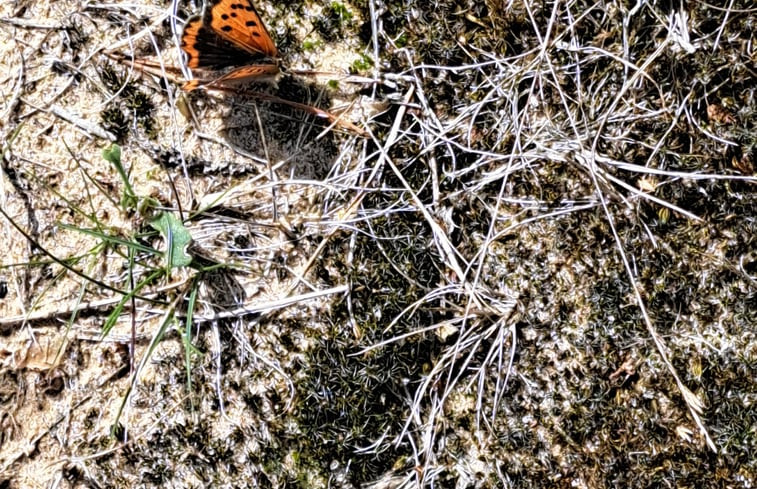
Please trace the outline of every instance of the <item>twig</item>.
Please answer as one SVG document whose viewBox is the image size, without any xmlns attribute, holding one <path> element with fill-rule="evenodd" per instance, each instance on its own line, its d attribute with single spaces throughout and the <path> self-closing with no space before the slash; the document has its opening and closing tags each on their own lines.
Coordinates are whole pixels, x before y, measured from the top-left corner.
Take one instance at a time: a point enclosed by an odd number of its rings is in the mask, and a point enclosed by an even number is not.
<svg viewBox="0 0 757 489">
<path fill-rule="evenodd" d="M 48 112 L 80 128 L 89 134 L 99 138 L 108 140 L 112 142 L 118 138 L 112 133 L 106 130 L 99 125 L 86 120 L 69 112 L 57 105 L 53 105 Z M 38 110 L 42 110 L 36 107 Z"/>
</svg>

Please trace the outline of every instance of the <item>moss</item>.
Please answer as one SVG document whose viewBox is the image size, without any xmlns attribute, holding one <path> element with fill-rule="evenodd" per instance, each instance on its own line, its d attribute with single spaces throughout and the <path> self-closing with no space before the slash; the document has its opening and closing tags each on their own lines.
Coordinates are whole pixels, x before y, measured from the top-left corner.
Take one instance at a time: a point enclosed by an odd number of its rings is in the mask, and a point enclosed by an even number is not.
<svg viewBox="0 0 757 489">
<path fill-rule="evenodd" d="M 99 73 L 101 81 L 110 92 L 115 96 L 101 112 L 101 119 L 105 128 L 114 133 L 119 141 L 123 141 L 134 126 L 140 128 L 148 139 L 154 139 L 158 134 L 155 119 L 155 107 L 151 97 L 146 93 L 133 81 L 128 81 L 127 77 L 116 68 L 106 64 Z"/>
<path fill-rule="evenodd" d="M 328 42 L 336 41 L 344 37 L 345 28 L 352 23 L 353 14 L 343 3 L 339 2 L 333 1 L 324 8 L 321 16 L 314 20 L 314 26 L 324 40 Z"/>
<path fill-rule="evenodd" d="M 353 290 L 350 303 L 342 303 L 331 314 L 333 332 L 317 344 L 307 355 L 308 372 L 298 383 L 297 391 L 302 393 L 297 408 L 297 423 L 304 433 L 297 437 L 298 450 L 309 460 L 334 461 L 350 467 L 349 478 L 355 484 L 371 481 L 375 476 L 392 468 L 397 462 L 411 457 L 410 447 L 405 445 L 359 456 L 357 451 L 385 437 L 391 439 L 399 434 L 408 415 L 407 404 L 412 392 L 441 346 L 434 334 L 418 334 L 362 355 L 358 354 L 362 345 L 375 343 L 439 321 L 439 313 L 426 306 L 390 327 L 391 321 L 417 300 L 440 279 L 433 253 L 418 240 L 428 229 L 413 216 L 398 214 L 376 219 L 355 244 L 354 262 L 360 267 L 346 267 L 338 250 L 349 243 L 334 242 L 332 254 L 325 256 L 318 275 L 327 282 L 331 275 L 327 270 L 337 269 L 351 281 Z M 376 199 L 392 198 L 384 194 L 367 198 L 372 206 Z M 352 331 L 361 338 L 344 338 L 346 331 Z"/>
<path fill-rule="evenodd" d="M 350 350 L 338 341 L 324 339 L 309 356 L 310 373 L 299 382 L 298 391 L 302 393 L 302 400 L 298 405 L 298 424 L 302 426 L 303 436 L 297 438 L 298 452 L 308 459 L 319 461 L 319 465 L 336 461 L 350 467 L 349 478 L 355 484 L 371 481 L 375 476 L 390 469 L 398 459 L 411 456 L 410 447 L 404 446 L 361 455 L 357 453 L 361 448 L 365 448 L 386 436 L 393 437 L 399 434 L 407 414 L 408 389 L 419 379 L 422 366 L 429 361 L 434 348 L 434 342 L 427 339 L 419 339 L 384 348 L 380 352 L 363 356 L 349 356 Z M 324 472 L 328 467 L 320 466 Z"/>
<path fill-rule="evenodd" d="M 369 57 L 365 55 L 361 55 L 361 57 L 354 61 L 352 65 L 352 69 L 356 72 L 360 72 L 369 70 L 374 64 L 373 60 Z"/>
</svg>

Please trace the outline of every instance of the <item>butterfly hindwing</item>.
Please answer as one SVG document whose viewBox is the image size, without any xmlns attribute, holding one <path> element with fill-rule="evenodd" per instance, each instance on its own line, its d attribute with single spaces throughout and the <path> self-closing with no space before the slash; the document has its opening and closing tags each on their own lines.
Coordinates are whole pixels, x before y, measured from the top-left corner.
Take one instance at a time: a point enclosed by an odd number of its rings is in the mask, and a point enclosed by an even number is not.
<svg viewBox="0 0 757 489">
<path fill-rule="evenodd" d="M 277 56 L 277 49 L 265 26 L 250 0 L 212 0 L 210 8 L 209 25 L 212 30 L 224 39 L 232 43 L 237 47 L 253 55 L 261 55 L 273 58 Z"/>
<path fill-rule="evenodd" d="M 202 86 L 209 87 L 220 87 L 229 88 L 251 82 L 252 81 L 257 82 L 275 80 L 276 76 L 280 73 L 278 66 L 273 64 L 268 64 L 264 65 L 248 65 L 237 68 L 223 75 L 213 79 L 202 81 L 204 80 L 193 79 L 184 84 L 182 88 L 186 91 L 190 92 Z"/>
<path fill-rule="evenodd" d="M 280 71 L 278 65 L 269 64 L 263 65 L 248 65 L 237 68 L 230 72 L 210 82 L 209 85 L 231 87 L 245 84 L 251 82 L 262 82 L 275 80 Z"/>
</svg>

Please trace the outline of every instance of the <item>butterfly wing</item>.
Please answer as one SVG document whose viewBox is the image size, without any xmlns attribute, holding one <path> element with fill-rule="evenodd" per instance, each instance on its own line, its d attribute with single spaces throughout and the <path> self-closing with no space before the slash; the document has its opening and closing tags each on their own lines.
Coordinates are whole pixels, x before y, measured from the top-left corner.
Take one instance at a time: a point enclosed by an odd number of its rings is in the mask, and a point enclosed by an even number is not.
<svg viewBox="0 0 757 489">
<path fill-rule="evenodd" d="M 273 58 L 277 56 L 277 49 L 265 26 L 250 0 L 212 0 L 209 13 L 209 27 L 222 38 L 232 43 L 237 47 L 253 55 L 261 55 Z"/>
<path fill-rule="evenodd" d="M 191 69 L 197 68 L 218 70 L 232 66 L 246 65 L 219 76 L 203 81 L 195 79 L 184 84 L 184 90 L 190 91 L 202 86 L 226 87 L 251 81 L 263 81 L 275 78 L 280 73 L 278 65 L 274 62 L 263 64 L 249 64 L 277 57 L 277 49 L 250 0 L 212 0 L 203 17 L 195 17 L 188 20 L 181 37 L 181 48 L 186 55 L 186 66 Z"/>
<path fill-rule="evenodd" d="M 231 88 L 238 85 L 243 85 L 252 81 L 258 82 L 271 81 L 275 80 L 280 73 L 278 65 L 272 64 L 267 64 L 263 65 L 246 65 L 233 70 L 222 76 L 209 80 L 204 81 L 197 79 L 193 79 L 184 84 L 182 88 L 186 91 L 192 91 L 200 87 L 221 88 Z"/>
<path fill-rule="evenodd" d="M 186 65 L 190 68 L 220 68 L 242 64 L 248 61 L 266 57 L 275 58 L 277 54 L 277 49 L 250 0 L 212 0 L 204 18 L 195 17 L 187 21 L 181 37 L 181 48 L 187 55 Z"/>
<path fill-rule="evenodd" d="M 190 68 L 222 68 L 238 64 L 248 59 L 250 55 L 245 51 L 241 51 L 233 44 L 226 41 L 209 28 L 201 17 L 194 17 L 187 22 L 183 31 L 181 39 L 181 48 L 186 55 L 186 65 Z"/>
</svg>

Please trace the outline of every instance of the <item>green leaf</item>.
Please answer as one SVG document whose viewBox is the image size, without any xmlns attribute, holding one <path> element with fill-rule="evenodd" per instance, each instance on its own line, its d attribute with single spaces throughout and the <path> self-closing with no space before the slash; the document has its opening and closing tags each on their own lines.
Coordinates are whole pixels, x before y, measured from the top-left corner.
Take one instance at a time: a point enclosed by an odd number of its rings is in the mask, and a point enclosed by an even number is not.
<svg viewBox="0 0 757 489">
<path fill-rule="evenodd" d="M 104 159 L 118 168 L 123 168 L 121 165 L 121 148 L 117 144 L 113 144 L 102 150 L 102 155 Z"/>
<path fill-rule="evenodd" d="M 116 144 L 111 144 L 111 145 L 102 150 L 102 157 L 114 166 L 119 174 L 124 184 L 125 188 L 124 194 L 121 199 L 121 205 L 125 208 L 134 208 L 137 204 L 137 199 L 134 191 L 131 185 L 127 174 L 121 162 L 121 148 Z"/>
<path fill-rule="evenodd" d="M 166 263 L 171 268 L 175 268 L 183 266 L 187 266 L 192 262 L 192 258 L 186 253 L 186 249 L 192 240 L 191 234 L 183 224 L 174 214 L 170 213 L 162 212 L 148 223 L 163 236 L 166 243 Z"/>
</svg>

